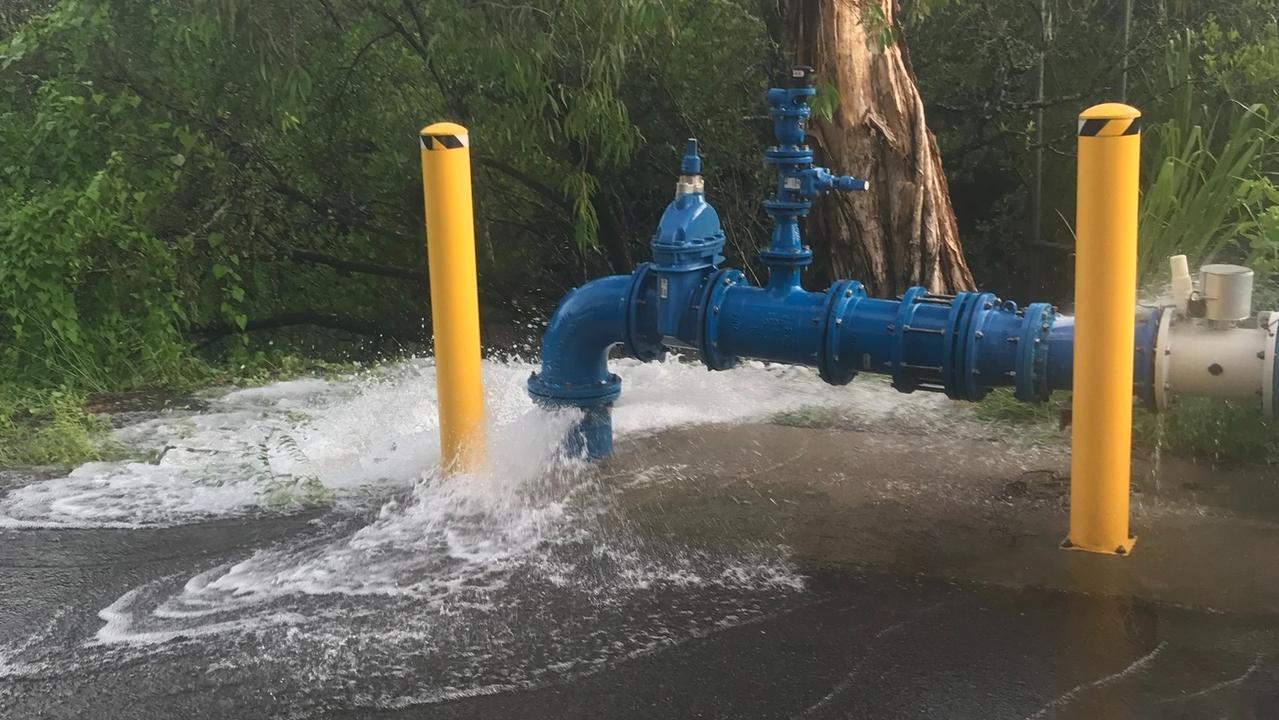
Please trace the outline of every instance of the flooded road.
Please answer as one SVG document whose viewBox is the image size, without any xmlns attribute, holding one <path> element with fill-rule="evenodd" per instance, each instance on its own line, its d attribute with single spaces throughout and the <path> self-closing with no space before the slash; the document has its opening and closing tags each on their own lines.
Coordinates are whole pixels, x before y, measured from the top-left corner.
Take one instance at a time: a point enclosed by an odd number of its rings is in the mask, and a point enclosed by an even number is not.
<svg viewBox="0 0 1279 720">
<path fill-rule="evenodd" d="M 444 483 L 436 473 L 432 368 L 424 361 L 389 367 L 353 379 L 297 381 L 210 397 L 206 407 L 142 420 L 117 431 L 138 460 L 85 465 L 64 478 L 7 478 L 0 502 L 0 715 L 7 718 L 706 717 L 1279 717 L 1279 581 L 1273 569 L 1279 530 L 1271 517 L 1203 507 L 1195 497 L 1148 494 L 1138 504 L 1145 543 L 1127 564 L 1056 550 L 1055 523 L 1063 527 L 1060 447 L 981 440 L 989 431 L 937 396 L 901 396 L 876 381 L 831 389 L 807 371 L 754 365 L 723 374 L 675 362 L 621 366 L 625 390 L 616 410 L 618 457 L 594 467 L 557 455 L 557 439 L 572 418 L 535 411 L 521 389 L 530 367 L 516 361 L 486 365 L 494 450 L 488 472 Z M 1186 555 L 1213 543 L 1246 545 L 1231 558 Z"/>
</svg>

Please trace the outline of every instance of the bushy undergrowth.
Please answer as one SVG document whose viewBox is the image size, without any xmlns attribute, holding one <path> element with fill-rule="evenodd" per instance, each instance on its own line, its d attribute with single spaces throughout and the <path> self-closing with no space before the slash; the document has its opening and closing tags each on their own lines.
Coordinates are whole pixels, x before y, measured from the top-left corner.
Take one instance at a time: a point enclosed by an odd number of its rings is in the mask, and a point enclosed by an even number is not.
<svg viewBox="0 0 1279 720">
<path fill-rule="evenodd" d="M 1163 451 L 1175 455 L 1227 466 L 1251 464 L 1279 464 L 1279 424 L 1265 419 L 1257 403 L 1195 398 L 1180 399 L 1163 417 L 1142 411 L 1136 415 L 1134 423 L 1134 440 L 1138 447 L 1147 448 L 1161 447 Z"/>
<path fill-rule="evenodd" d="M 112 442 L 107 421 L 90 410 L 91 406 L 111 406 L 114 399 L 140 390 L 160 396 L 179 395 L 203 387 L 222 385 L 245 387 L 305 376 L 329 377 L 353 371 L 356 365 L 330 362 L 279 352 L 243 352 L 219 368 L 195 361 L 190 362 L 183 373 L 166 376 L 163 382 L 140 386 L 104 385 L 86 380 L 79 386 L 42 387 L 31 383 L 0 382 L 0 467 L 49 465 L 68 467 L 89 461 L 118 456 L 126 451 Z"/>
<path fill-rule="evenodd" d="M 52 465 L 67 466 L 107 456 L 113 452 L 106 422 L 84 410 L 86 398 L 83 393 L 67 389 L 41 390 L 9 386 L 0 389 L 0 467 L 14 465 Z"/>
<path fill-rule="evenodd" d="M 1227 466 L 1251 464 L 1279 464 L 1279 424 L 1265 419 L 1256 403 L 1244 403 L 1226 400 L 1187 398 L 1179 400 L 1166 413 L 1156 414 L 1137 407 L 1134 412 L 1134 448 L 1143 452 L 1158 448 L 1171 455 Z M 990 423 L 1015 427 L 1044 439 L 1059 438 L 1068 443 L 1069 431 L 1060 429 L 1062 412 L 1071 409 L 1070 394 L 1058 393 L 1047 403 L 1035 405 L 1022 403 L 1014 398 L 1011 391 L 1000 388 L 974 407 L 976 416 Z"/>
</svg>

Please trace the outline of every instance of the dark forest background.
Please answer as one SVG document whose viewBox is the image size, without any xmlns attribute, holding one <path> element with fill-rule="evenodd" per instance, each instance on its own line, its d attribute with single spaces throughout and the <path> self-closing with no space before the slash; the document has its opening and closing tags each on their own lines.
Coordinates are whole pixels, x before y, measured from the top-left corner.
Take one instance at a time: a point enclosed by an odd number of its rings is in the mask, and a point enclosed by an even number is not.
<svg viewBox="0 0 1279 720">
<path fill-rule="evenodd" d="M 87 393 L 207 383 L 223 369 L 288 364 L 298 357 L 365 359 L 418 350 L 429 333 L 417 129 L 432 120 L 455 119 L 472 132 L 483 319 L 494 329 L 544 314 L 570 286 L 646 259 L 649 235 L 670 194 L 684 137 L 701 139 L 709 194 L 725 219 L 730 263 L 753 267 L 768 230 L 759 206 L 770 180 L 759 157 L 770 136 L 762 94 L 785 70 L 794 51 L 773 40 L 785 15 L 775 0 L 9 0 L 0 11 L 0 397 L 0 427 L 55 403 L 80 408 Z M 1166 254 L 1250 262 L 1272 301 L 1279 264 L 1279 140 L 1272 111 L 1279 103 L 1279 10 L 1271 0 L 915 0 L 903 3 L 881 42 L 907 45 L 932 130 L 937 134 L 967 260 L 979 285 L 1019 299 L 1070 300 L 1076 117 L 1093 102 L 1125 99 L 1145 112 L 1142 281 L 1155 288 Z"/>
</svg>

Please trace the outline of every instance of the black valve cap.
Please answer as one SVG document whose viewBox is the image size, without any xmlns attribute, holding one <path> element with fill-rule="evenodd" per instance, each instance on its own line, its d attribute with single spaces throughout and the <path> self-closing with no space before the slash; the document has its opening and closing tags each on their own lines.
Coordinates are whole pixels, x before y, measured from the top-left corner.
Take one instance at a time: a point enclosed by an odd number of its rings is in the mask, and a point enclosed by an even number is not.
<svg viewBox="0 0 1279 720">
<path fill-rule="evenodd" d="M 815 83 L 815 69 L 809 66 L 794 66 L 790 71 L 788 81 L 789 87 L 812 87 Z"/>
<path fill-rule="evenodd" d="M 1191 295 L 1187 305 L 1187 316 L 1194 318 L 1204 318 L 1207 314 L 1206 298 L 1196 292 Z"/>
</svg>

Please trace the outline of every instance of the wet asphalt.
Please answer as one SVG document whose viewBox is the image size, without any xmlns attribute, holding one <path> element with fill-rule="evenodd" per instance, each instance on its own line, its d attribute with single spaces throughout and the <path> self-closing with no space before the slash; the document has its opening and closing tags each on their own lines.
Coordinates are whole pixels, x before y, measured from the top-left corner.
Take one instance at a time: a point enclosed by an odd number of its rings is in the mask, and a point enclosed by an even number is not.
<svg viewBox="0 0 1279 720">
<path fill-rule="evenodd" d="M 1200 545 L 1201 508 L 1179 514 L 1161 506 L 1146 513 L 1148 560 L 1125 560 L 1056 551 L 1054 530 L 1063 520 L 1052 486 L 1034 506 L 1001 501 L 997 518 L 985 503 L 966 506 L 955 497 L 1007 487 L 1016 472 L 983 465 L 972 472 L 973 485 L 951 484 L 933 500 L 895 488 L 891 507 L 878 498 L 846 498 L 835 491 L 779 494 L 763 507 L 794 507 L 794 527 L 764 522 L 754 506 L 732 499 L 751 482 L 743 471 L 724 465 L 683 494 L 635 494 L 635 511 L 673 543 L 719 535 L 782 535 L 794 547 L 804 589 L 752 598 L 756 611 L 739 620 L 672 634 L 670 641 L 573 673 L 552 672 L 506 686 L 478 674 L 441 700 L 389 706 L 370 703 L 357 679 L 317 696 L 309 672 L 327 672 L 321 658 L 256 663 L 248 670 L 229 666 L 282 651 L 245 640 L 189 644 L 177 639 L 161 652 L 96 647 L 101 610 L 132 589 L 165 577 L 181 578 L 244 558 L 259 548 L 326 533 L 328 514 L 222 520 L 160 530 L 0 530 L 0 635 L 11 655 L 0 659 L 0 717 L 156 720 L 174 718 L 441 718 L 638 718 L 1126 718 L 1279 719 L 1279 590 L 1250 558 L 1213 582 L 1232 584 L 1216 595 L 1177 590 L 1178 563 L 1158 561 L 1159 551 L 1186 535 L 1188 548 Z M 629 601 L 629 617 L 657 617 L 666 612 L 727 613 L 724 604 L 659 589 Z M 394 669 L 348 657 L 356 673 L 410 697 L 428 680 L 430 648 L 416 664 Z M 1279 527 L 1253 516 L 1215 515 L 1214 523 L 1247 528 L 1240 542 L 1278 541 Z M 590 607 L 552 604 L 528 621 L 555 624 L 592 611 Z M 1028 523 L 1017 544 L 974 531 L 1011 518 Z M 1232 565 L 1224 556 L 1185 557 L 1186 574 Z M 885 439 L 856 453 L 862 460 L 879 454 L 886 468 L 900 463 Z M 963 566 L 954 546 L 983 546 L 982 565 Z M 737 428 L 720 441 L 710 431 L 695 449 L 746 442 Z M 540 653 L 535 630 L 517 651 L 529 657 Z M 861 463 L 859 487 L 873 483 L 874 463 Z M 677 460 L 685 439 L 657 440 Z M 1137 587 L 1117 581 L 1141 571 L 1150 577 Z M 772 488 L 791 488 L 795 477 L 778 477 Z M 877 536 L 897 554 L 872 546 Z"/>
<path fill-rule="evenodd" d="M 8 718 L 258 718 L 298 716 L 336 718 L 1279 718 L 1279 624 L 1273 616 L 1212 612 L 1120 597 L 950 581 L 836 568 L 809 567 L 807 587 L 751 621 L 679 641 L 570 680 L 398 709 L 359 708 L 354 687 L 350 705 L 332 697 L 325 707 L 307 706 L 290 676 L 270 674 L 230 686 L 208 679 L 208 667 L 219 661 L 215 647 L 167 654 L 154 666 L 143 657 L 60 673 L 55 669 L 0 679 L 0 716 Z M 44 640 L 74 655 L 102 624 L 96 612 L 132 587 L 153 578 L 234 558 L 262 543 L 309 531 L 305 518 L 285 520 L 227 521 L 162 531 L 5 531 L 0 566 L 0 631 L 7 637 L 24 636 L 60 614 L 56 632 Z M 404 677 L 406 693 L 415 679 Z"/>
</svg>

